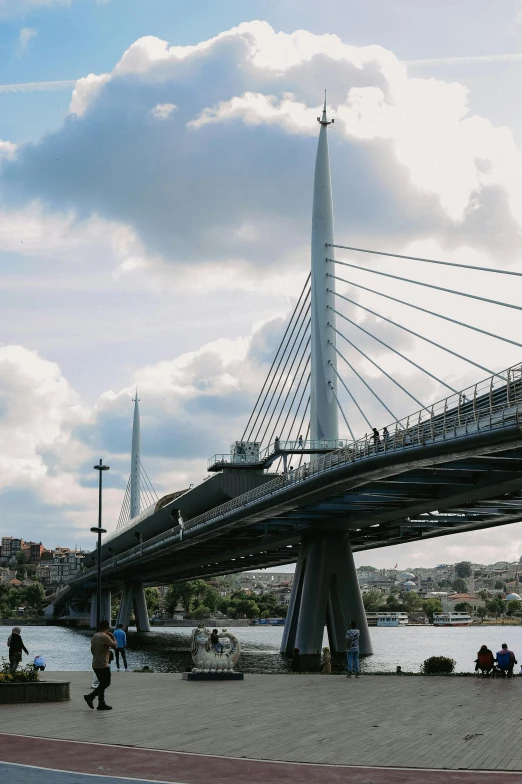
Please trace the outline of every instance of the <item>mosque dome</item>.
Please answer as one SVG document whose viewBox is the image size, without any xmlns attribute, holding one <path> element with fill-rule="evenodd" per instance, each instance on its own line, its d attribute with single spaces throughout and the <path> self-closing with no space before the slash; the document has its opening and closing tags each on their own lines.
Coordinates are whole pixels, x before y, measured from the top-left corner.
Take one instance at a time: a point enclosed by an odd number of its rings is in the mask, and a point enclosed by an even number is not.
<svg viewBox="0 0 522 784">
<path fill-rule="evenodd" d="M 412 587 L 412 586 L 415 587 L 415 583 L 410 580 L 409 580 L 402 584 L 405 586 Z M 515 596 L 514 594 L 513 596 Z M 520 598 L 519 596 L 518 598 Z"/>
<path fill-rule="evenodd" d="M 406 580 L 410 580 L 416 576 L 412 573 L 404 572 L 402 573 L 401 574 L 401 578 L 405 579 Z"/>
<path fill-rule="evenodd" d="M 505 601 L 516 600 L 520 601 L 521 599 L 520 595 L 519 595 L 516 593 L 511 593 L 506 596 Z"/>
</svg>

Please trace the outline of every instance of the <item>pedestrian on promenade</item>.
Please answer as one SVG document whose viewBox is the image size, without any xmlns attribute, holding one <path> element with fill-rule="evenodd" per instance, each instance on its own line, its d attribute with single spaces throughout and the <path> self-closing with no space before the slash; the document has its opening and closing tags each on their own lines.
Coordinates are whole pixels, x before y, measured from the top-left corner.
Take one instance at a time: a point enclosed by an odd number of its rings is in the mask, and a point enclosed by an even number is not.
<svg viewBox="0 0 522 784">
<path fill-rule="evenodd" d="M 379 442 L 380 444 L 380 437 L 378 429 L 374 427 L 373 429 L 372 427 L 372 437 L 374 441 L 374 444 L 376 447 Z"/>
<path fill-rule="evenodd" d="M 496 657 L 497 666 L 503 677 L 511 678 L 513 675 L 513 670 L 514 666 L 517 662 L 515 655 L 508 647 L 506 643 L 503 643 L 501 651 L 497 652 Z"/>
<path fill-rule="evenodd" d="M 300 652 L 299 648 L 294 648 L 292 651 L 292 672 L 301 672 L 301 661 Z"/>
<path fill-rule="evenodd" d="M 298 445 L 300 449 L 303 449 L 303 436 L 301 435 L 299 436 Z"/>
<path fill-rule="evenodd" d="M 92 668 L 98 680 L 98 686 L 89 694 L 83 696 L 90 709 L 94 708 L 94 699 L 98 696 L 98 710 L 112 710 L 112 707 L 106 704 L 105 699 L 105 690 L 110 687 L 111 681 L 111 673 L 109 661 L 109 654 L 111 649 L 116 650 L 117 644 L 113 634 L 109 630 L 109 622 L 106 620 L 102 620 L 99 625 L 99 630 L 93 637 L 91 641 L 92 664 Z"/>
<path fill-rule="evenodd" d="M 482 645 L 477 655 L 475 670 L 477 673 L 480 669 L 480 673 L 484 676 L 489 676 L 492 672 L 494 668 L 494 657 L 492 652 L 486 645 Z"/>
<path fill-rule="evenodd" d="M 328 647 L 324 647 L 322 652 L 321 667 L 321 673 L 326 674 L 330 674 L 332 670 L 331 667 L 331 656 L 330 651 Z"/>
<path fill-rule="evenodd" d="M 355 671 L 355 676 L 359 677 L 359 644 L 360 632 L 357 628 L 357 623 L 353 619 L 351 622 L 350 629 L 347 630 L 346 635 L 347 666 L 348 672 L 347 677 L 351 677 L 353 671 Z"/>
<path fill-rule="evenodd" d="M 8 636 L 7 644 L 9 651 L 10 673 L 14 674 L 22 659 L 22 651 L 29 655 L 29 653 L 24 644 L 21 637 L 21 631 L 19 627 L 14 627 L 11 634 Z"/>
<path fill-rule="evenodd" d="M 125 671 L 128 671 L 128 667 L 126 653 L 126 649 L 127 641 L 126 634 L 123 628 L 123 624 L 119 623 L 117 628 L 114 632 L 114 637 L 116 641 L 117 646 L 116 651 L 116 662 L 117 670 L 120 670 L 120 655 L 121 655 Z"/>
<path fill-rule="evenodd" d="M 280 447 L 280 440 L 279 436 L 276 436 L 274 442 L 274 451 L 277 452 L 279 451 Z"/>
</svg>

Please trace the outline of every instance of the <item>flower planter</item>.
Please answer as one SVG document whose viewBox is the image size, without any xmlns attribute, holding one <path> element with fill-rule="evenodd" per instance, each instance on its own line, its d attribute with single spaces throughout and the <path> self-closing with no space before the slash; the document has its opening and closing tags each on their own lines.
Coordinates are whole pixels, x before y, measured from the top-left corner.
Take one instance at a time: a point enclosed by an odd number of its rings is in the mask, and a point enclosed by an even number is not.
<svg viewBox="0 0 522 784">
<path fill-rule="evenodd" d="M 25 683 L 0 683 L 0 704 L 66 701 L 70 699 L 70 682 L 29 682 Z"/>
</svg>

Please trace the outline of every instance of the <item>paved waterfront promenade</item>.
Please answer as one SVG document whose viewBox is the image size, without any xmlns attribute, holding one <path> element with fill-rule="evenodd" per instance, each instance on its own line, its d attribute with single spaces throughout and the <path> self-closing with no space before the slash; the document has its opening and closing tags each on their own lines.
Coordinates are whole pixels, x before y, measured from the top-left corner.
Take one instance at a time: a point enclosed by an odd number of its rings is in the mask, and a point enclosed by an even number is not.
<svg viewBox="0 0 522 784">
<path fill-rule="evenodd" d="M 0 707 L 0 731 L 12 735 L 85 742 L 57 743 L 0 736 L 0 760 L 98 774 L 198 784 L 211 778 L 214 784 L 240 784 L 248 782 L 349 782 L 353 784 L 420 781 L 418 771 L 369 770 L 365 767 L 443 769 L 456 771 L 422 772 L 422 781 L 435 783 L 469 781 L 522 781 L 522 774 L 508 775 L 502 771 L 522 771 L 522 678 L 509 681 L 468 678 L 438 678 L 375 676 L 347 679 L 343 676 L 295 675 L 247 675 L 243 683 L 182 682 L 180 674 L 115 673 L 108 697 L 115 710 L 104 714 L 89 710 L 81 697 L 90 687 L 90 673 L 45 673 L 45 679 L 71 679 L 71 702 Z M 309 765 L 261 763 L 259 759 Z M 495 774 L 462 773 L 461 771 L 500 771 Z M 195 755 L 216 755 L 224 759 L 206 759 Z"/>
</svg>

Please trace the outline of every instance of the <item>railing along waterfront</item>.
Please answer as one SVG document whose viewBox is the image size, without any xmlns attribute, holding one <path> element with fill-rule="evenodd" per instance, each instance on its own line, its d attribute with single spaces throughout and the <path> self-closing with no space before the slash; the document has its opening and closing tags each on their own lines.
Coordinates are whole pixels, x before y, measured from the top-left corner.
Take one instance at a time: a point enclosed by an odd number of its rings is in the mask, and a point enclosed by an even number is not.
<svg viewBox="0 0 522 784">
<path fill-rule="evenodd" d="M 449 440 L 460 439 L 470 435 L 515 425 L 522 425 L 522 367 L 521 363 L 417 412 L 384 428 L 388 434 L 376 440 L 371 434 L 352 442 L 346 442 L 344 447 L 320 456 L 297 469 L 281 475 L 257 488 L 235 498 L 164 532 L 124 552 L 103 561 L 102 571 L 106 571 L 132 560 L 138 555 L 146 555 L 170 542 L 181 541 L 186 534 L 226 516 L 237 509 L 245 508 L 258 501 L 279 494 L 288 488 L 346 464 L 351 464 L 383 454 L 403 451 Z M 81 573 L 84 577 L 90 572 L 94 572 L 94 568 Z"/>
</svg>

